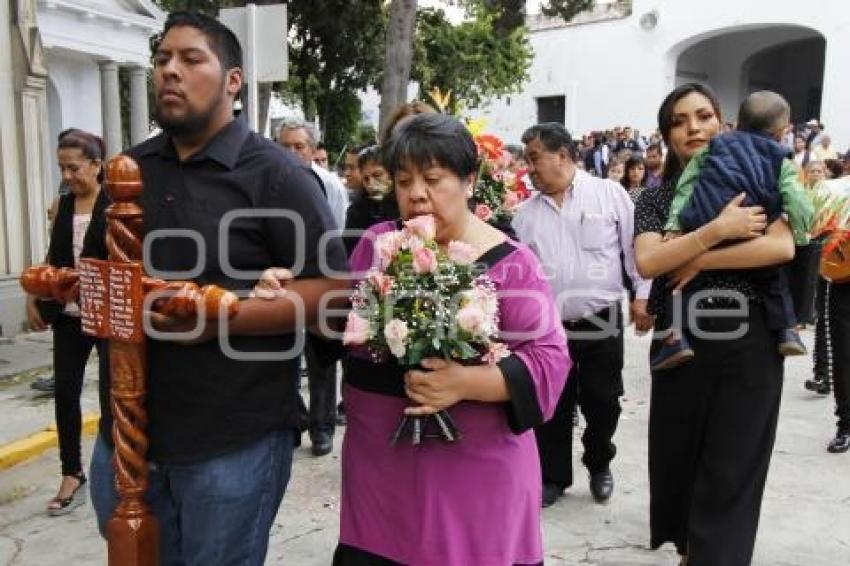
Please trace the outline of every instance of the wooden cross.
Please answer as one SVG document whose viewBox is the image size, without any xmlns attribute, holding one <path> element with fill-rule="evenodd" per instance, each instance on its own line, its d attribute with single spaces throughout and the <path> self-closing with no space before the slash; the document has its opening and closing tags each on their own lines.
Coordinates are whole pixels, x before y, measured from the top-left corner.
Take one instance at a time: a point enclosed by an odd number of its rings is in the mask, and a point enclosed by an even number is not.
<svg viewBox="0 0 850 566">
<path fill-rule="evenodd" d="M 106 189 L 112 202 L 105 212 L 108 220 L 106 240 L 110 260 L 81 259 L 77 270 L 34 265 L 21 275 L 21 285 L 30 294 L 63 302 L 78 301 L 81 312 L 81 325 L 84 333 L 110 340 L 111 405 L 114 419 L 113 427 L 115 483 L 121 500 L 107 526 L 109 566 L 152 566 L 159 563 L 159 539 L 157 522 L 144 500 L 148 477 L 145 397 L 147 373 L 146 346 L 142 319 L 145 294 L 165 291 L 151 305 L 157 312 L 177 318 L 190 319 L 202 314 L 209 322 L 222 316 L 231 317 L 238 311 L 238 298 L 234 294 L 214 286 L 199 287 L 192 282 L 168 282 L 143 275 L 142 247 L 143 237 L 143 211 L 137 202 L 142 190 L 141 174 L 137 163 L 128 156 L 120 155 L 110 160 L 106 169 Z"/>
</svg>

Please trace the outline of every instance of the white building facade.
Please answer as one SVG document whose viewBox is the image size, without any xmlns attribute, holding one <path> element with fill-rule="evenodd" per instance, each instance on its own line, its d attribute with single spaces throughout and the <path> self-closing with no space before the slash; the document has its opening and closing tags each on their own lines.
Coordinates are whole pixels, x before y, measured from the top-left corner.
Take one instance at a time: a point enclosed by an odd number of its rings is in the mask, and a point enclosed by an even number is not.
<svg viewBox="0 0 850 566">
<path fill-rule="evenodd" d="M 529 17 L 530 38 L 535 54 L 528 82 L 521 93 L 496 100 L 472 112 L 473 116 L 486 118 L 489 130 L 511 142 L 518 142 L 524 129 L 540 121 L 562 121 L 574 135 L 629 124 L 645 132 L 656 129 L 656 113 L 665 95 L 679 83 L 700 82 L 713 88 L 720 98 L 725 120 L 734 120 L 740 101 L 753 90 L 768 89 L 782 93 L 791 103 L 795 123 L 819 117 L 841 150 L 850 145 L 850 74 L 845 63 L 850 57 L 850 14 L 845 0 L 817 0 L 809 3 L 796 0 L 635 0 L 627 2 L 606 3 L 590 14 L 584 14 L 570 24 L 533 15 Z"/>
<path fill-rule="evenodd" d="M 22 329 L 25 318 L 23 295 L 18 283 L 19 274 L 27 266 L 44 261 L 48 242 L 47 208 L 58 191 L 59 175 L 55 160 L 58 133 L 72 126 L 103 136 L 109 156 L 119 153 L 125 145 L 146 139 L 149 130 L 147 70 L 150 65 L 150 37 L 161 30 L 165 15 L 149 0 L 0 0 L 0 336 L 13 335 Z M 122 129 L 119 67 L 127 67 L 129 88 L 124 100 L 128 105 L 129 123 Z"/>
</svg>

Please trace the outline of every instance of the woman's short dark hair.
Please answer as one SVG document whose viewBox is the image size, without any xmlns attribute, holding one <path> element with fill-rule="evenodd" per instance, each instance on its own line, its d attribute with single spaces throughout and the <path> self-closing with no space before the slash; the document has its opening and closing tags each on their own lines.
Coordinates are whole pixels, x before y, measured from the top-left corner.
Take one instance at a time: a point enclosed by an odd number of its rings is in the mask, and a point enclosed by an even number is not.
<svg viewBox="0 0 850 566">
<path fill-rule="evenodd" d="M 374 145 L 365 148 L 360 151 L 357 156 L 357 160 L 358 168 L 362 169 L 369 163 L 377 163 L 382 164 L 382 160 L 381 147 L 378 145 Z"/>
<path fill-rule="evenodd" d="M 562 124 L 555 122 L 547 122 L 538 124 L 527 129 L 523 134 L 521 140 L 526 145 L 535 140 L 539 140 L 545 149 L 550 152 L 556 152 L 564 148 L 572 160 L 575 161 L 577 157 L 577 149 L 572 137 L 568 131 Z"/>
<path fill-rule="evenodd" d="M 463 178 L 478 171 L 478 158 L 476 145 L 468 129 L 457 119 L 447 115 L 434 113 L 426 113 L 410 117 L 399 123 L 393 132 L 388 144 L 384 148 L 384 166 L 393 177 L 400 170 L 407 168 L 423 170 L 436 165 L 450 170 L 459 177 Z"/>
<path fill-rule="evenodd" d="M 242 67 L 242 49 L 236 36 L 229 28 L 214 18 L 199 13 L 186 11 L 176 11 L 169 14 L 166 20 L 163 31 L 155 43 L 154 50 L 158 47 L 159 42 L 173 27 L 191 27 L 200 31 L 206 38 L 210 48 L 216 55 L 224 71 Z"/>
<path fill-rule="evenodd" d="M 77 129 L 71 129 L 64 131 L 58 142 L 58 149 L 76 149 L 80 150 L 83 156 L 89 159 L 103 161 L 105 156 L 105 146 L 103 141 L 100 137 L 85 131 Z M 97 178 L 98 182 L 102 183 L 104 179 L 104 168 L 102 166 Z"/>
<path fill-rule="evenodd" d="M 664 183 L 678 177 L 684 168 L 680 159 L 670 147 L 670 133 L 674 124 L 674 109 L 679 100 L 693 93 L 701 94 L 709 100 L 719 121 L 721 121 L 721 110 L 719 100 L 713 91 L 708 87 L 698 83 L 686 83 L 676 88 L 667 95 L 660 107 L 658 113 L 658 126 L 663 140 L 670 150 L 667 154 L 664 166 L 662 179 Z"/>
<path fill-rule="evenodd" d="M 630 170 L 639 166 L 644 166 L 644 174 L 642 180 L 641 178 L 640 186 L 645 186 L 647 174 L 645 167 L 644 159 L 639 156 L 633 155 L 625 161 L 624 174 L 621 180 L 622 186 L 629 190 L 630 185 L 629 174 Z"/>
</svg>

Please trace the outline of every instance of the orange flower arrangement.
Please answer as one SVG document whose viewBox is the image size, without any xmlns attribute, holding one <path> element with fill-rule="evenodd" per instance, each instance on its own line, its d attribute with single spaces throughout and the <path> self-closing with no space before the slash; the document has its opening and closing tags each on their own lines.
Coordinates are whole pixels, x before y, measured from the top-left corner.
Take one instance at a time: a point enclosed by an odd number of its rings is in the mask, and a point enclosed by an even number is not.
<svg viewBox="0 0 850 566">
<path fill-rule="evenodd" d="M 485 155 L 489 159 L 495 161 L 501 160 L 504 152 L 504 145 L 502 140 L 497 136 L 490 134 L 481 134 L 474 137 L 474 141 L 478 147 L 479 153 Z"/>
</svg>

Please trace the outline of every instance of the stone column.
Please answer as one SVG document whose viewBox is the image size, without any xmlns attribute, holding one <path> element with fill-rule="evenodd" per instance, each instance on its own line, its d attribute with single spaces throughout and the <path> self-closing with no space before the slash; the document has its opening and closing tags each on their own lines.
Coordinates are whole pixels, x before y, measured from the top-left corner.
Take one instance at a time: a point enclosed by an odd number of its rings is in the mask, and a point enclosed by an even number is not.
<svg viewBox="0 0 850 566">
<path fill-rule="evenodd" d="M 48 136 L 46 88 L 46 78 L 31 75 L 26 78 L 21 94 L 22 125 L 25 173 L 26 173 L 26 194 L 28 213 L 29 242 L 30 246 L 29 263 L 33 264 L 41 262 L 46 255 L 48 243 L 48 233 L 47 210 L 49 203 L 46 196 L 51 189 L 50 158 L 50 146 Z"/>
<path fill-rule="evenodd" d="M 134 66 L 129 69 L 130 83 L 130 142 L 134 145 L 143 141 L 148 137 L 149 131 L 149 117 L 147 83 L 147 77 L 146 68 L 139 66 Z"/>
<path fill-rule="evenodd" d="M 114 61 L 103 61 L 99 63 L 101 84 L 102 119 L 103 123 L 103 137 L 106 148 L 107 158 L 121 152 L 122 149 L 120 99 L 118 76 L 118 64 Z"/>
</svg>

